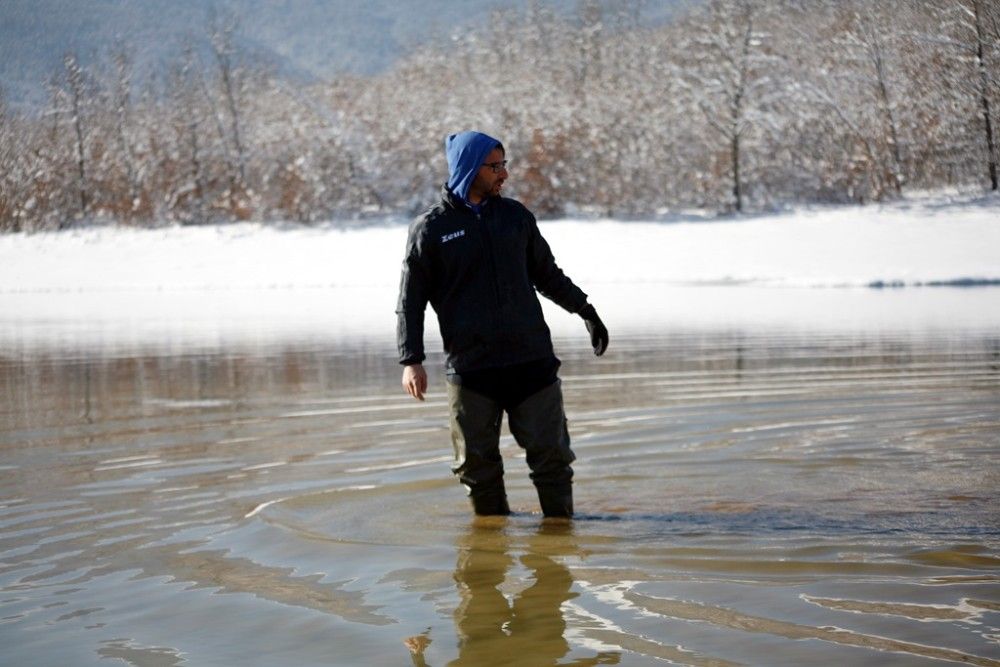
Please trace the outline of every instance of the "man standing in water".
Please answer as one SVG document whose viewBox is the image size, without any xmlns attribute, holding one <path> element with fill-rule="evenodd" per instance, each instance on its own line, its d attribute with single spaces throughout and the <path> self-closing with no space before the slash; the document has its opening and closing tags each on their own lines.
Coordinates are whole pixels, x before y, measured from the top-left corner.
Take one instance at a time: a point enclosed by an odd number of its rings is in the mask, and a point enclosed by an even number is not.
<svg viewBox="0 0 1000 667">
<path fill-rule="evenodd" d="M 455 455 L 453 470 L 468 491 L 476 515 L 506 515 L 510 512 L 505 492 L 499 442 L 502 413 L 507 412 L 510 431 L 525 453 L 545 517 L 569 517 L 573 514 L 571 452 L 558 375 L 559 365 L 535 290 L 584 320 L 596 355 L 604 354 L 609 334 L 585 294 L 559 268 L 532 215 L 520 202 L 499 196 L 508 175 L 504 145 L 488 135 L 469 131 L 448 136 L 445 145 L 450 176 L 439 201 L 410 226 L 397 310 L 400 361 L 405 367 L 401 381 L 408 394 L 421 401 L 427 389 L 423 337 L 425 308 L 429 301 L 437 315 L 445 349 L 451 432 Z"/>
</svg>

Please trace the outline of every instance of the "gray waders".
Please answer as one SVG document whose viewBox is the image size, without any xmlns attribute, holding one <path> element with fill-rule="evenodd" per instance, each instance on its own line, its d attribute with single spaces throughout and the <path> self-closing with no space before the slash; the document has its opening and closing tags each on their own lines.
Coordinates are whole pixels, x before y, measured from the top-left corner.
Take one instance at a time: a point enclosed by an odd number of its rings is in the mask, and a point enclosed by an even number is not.
<svg viewBox="0 0 1000 667">
<path fill-rule="evenodd" d="M 509 428 L 519 446 L 525 450 L 531 478 L 537 490 L 542 512 L 547 517 L 569 517 L 573 515 L 571 463 L 576 459 L 571 450 L 561 391 L 561 384 L 559 380 L 506 409 Z M 493 399 L 459 385 L 448 383 L 448 390 L 451 413 L 451 434 L 455 457 L 452 469 L 466 488 L 477 515 L 505 515 L 510 513 L 503 480 L 504 473 L 499 441 L 504 407 Z"/>
</svg>

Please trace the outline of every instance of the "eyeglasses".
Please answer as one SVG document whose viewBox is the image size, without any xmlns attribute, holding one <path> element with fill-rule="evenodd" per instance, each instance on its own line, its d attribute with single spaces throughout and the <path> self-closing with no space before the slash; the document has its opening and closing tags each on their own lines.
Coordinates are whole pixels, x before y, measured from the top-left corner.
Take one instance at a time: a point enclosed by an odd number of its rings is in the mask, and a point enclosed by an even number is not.
<svg viewBox="0 0 1000 667">
<path fill-rule="evenodd" d="M 502 170 L 506 169 L 508 164 L 508 160 L 503 160 L 496 162 L 489 163 L 485 163 L 481 166 L 490 168 L 494 174 L 498 173 Z"/>
</svg>

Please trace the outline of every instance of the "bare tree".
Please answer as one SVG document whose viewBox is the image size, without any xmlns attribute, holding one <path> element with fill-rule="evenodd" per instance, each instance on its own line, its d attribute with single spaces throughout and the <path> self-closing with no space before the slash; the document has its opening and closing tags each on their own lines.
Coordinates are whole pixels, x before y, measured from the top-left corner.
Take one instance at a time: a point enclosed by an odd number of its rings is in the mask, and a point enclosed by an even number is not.
<svg viewBox="0 0 1000 667">
<path fill-rule="evenodd" d="M 79 198 L 79 214 L 82 218 L 87 215 L 90 197 L 87 179 L 87 156 L 85 142 L 84 118 L 83 117 L 86 91 L 83 71 L 74 54 L 66 54 L 63 60 L 66 88 L 69 97 L 70 107 L 70 121 L 73 128 L 75 139 L 75 155 L 77 171 L 77 186 Z"/>
<path fill-rule="evenodd" d="M 992 191 L 998 189 L 997 147 L 994 130 L 992 97 L 1000 86 L 997 63 L 991 61 L 997 58 L 1000 47 L 997 24 L 1000 20 L 1000 11 L 995 3 L 987 3 L 980 0 L 939 0 L 929 4 L 929 11 L 935 15 L 933 26 L 938 30 L 922 36 L 922 40 L 931 45 L 942 46 L 950 51 L 954 64 L 953 69 L 941 69 L 942 76 L 946 78 L 945 85 L 955 85 L 964 89 L 975 101 L 976 114 L 981 121 L 982 145 L 986 154 L 986 169 Z M 973 66 L 971 73 L 967 69 L 969 65 Z"/>
<path fill-rule="evenodd" d="M 903 181 L 899 134 L 894 103 L 889 92 L 888 51 L 887 40 L 889 22 L 883 22 L 873 5 L 866 3 L 854 10 L 852 30 L 848 33 L 848 39 L 854 41 L 861 47 L 870 67 L 870 85 L 875 89 L 879 113 L 885 133 L 885 140 L 891 159 L 887 175 L 890 186 L 897 195 L 901 192 Z"/>
<path fill-rule="evenodd" d="M 181 222 L 204 222 L 206 215 L 205 199 L 207 186 L 203 153 L 202 113 L 198 103 L 202 96 L 203 81 L 197 69 L 199 65 L 192 46 L 188 45 L 181 60 L 172 71 L 169 80 L 171 105 L 174 111 L 172 123 L 177 139 L 179 159 L 182 165 L 178 171 L 186 176 L 178 179 L 179 183 L 172 185 L 169 197 L 169 208 L 176 213 L 182 213 Z"/>
<path fill-rule="evenodd" d="M 14 120 L 7 106 L 4 91 L 0 87 L 0 164 L 4 165 L 4 169 L 0 173 L 0 232 L 4 231 L 21 232 L 20 220 L 17 214 L 16 190 L 19 184 L 15 164 L 17 157 L 17 149 L 14 143 L 15 133 Z"/>
<path fill-rule="evenodd" d="M 51 78 L 51 106 L 33 115 L 0 108 L 0 231 L 56 228 L 80 216 L 107 216 L 137 224 L 246 218 L 251 212 L 309 223 L 326 218 L 415 212 L 434 196 L 446 173 L 438 140 L 463 125 L 502 135 L 516 173 L 511 192 L 547 215 L 644 215 L 695 206 L 730 212 L 800 201 L 868 201 L 894 195 L 905 188 L 997 186 L 997 109 L 1000 105 L 1000 4 L 983 0 L 842 0 L 706 0 L 665 26 L 642 21 L 643 0 L 579 0 L 575 15 L 560 14 L 536 0 L 523 11 L 506 12 L 482 29 L 458 32 L 414 50 L 391 70 L 376 76 L 342 76 L 314 85 L 281 78 L 239 52 L 234 20 L 210 22 L 207 42 L 193 46 L 145 89 L 127 51 L 120 49 L 84 69 L 69 55 Z"/>
<path fill-rule="evenodd" d="M 238 100 L 239 88 L 237 69 L 234 63 L 235 50 L 233 40 L 236 27 L 236 19 L 231 17 L 221 23 L 215 19 L 211 23 L 210 42 L 217 65 L 221 90 L 229 122 L 229 136 L 234 154 L 229 196 L 231 210 L 235 212 L 239 206 L 237 198 L 246 189 L 246 160 L 242 130 L 241 106 Z"/>
<path fill-rule="evenodd" d="M 884 8 L 876 8 L 864 0 L 853 0 L 831 7 L 829 13 L 820 15 L 815 29 L 798 29 L 798 47 L 807 53 L 816 42 L 828 44 L 830 48 L 818 49 L 808 58 L 806 67 L 796 74 L 800 88 L 806 92 L 810 103 L 824 110 L 825 115 L 815 120 L 830 132 L 843 134 L 842 148 L 846 157 L 844 182 L 852 198 L 862 201 L 869 199 L 880 200 L 889 194 L 900 195 L 904 179 L 898 112 L 892 93 L 895 82 L 891 70 L 894 54 L 891 48 L 898 39 L 896 25 L 901 22 L 892 5 L 886 10 L 894 14 L 895 22 L 887 20 L 880 13 Z"/>
<path fill-rule="evenodd" d="M 579 0 L 578 8 L 579 22 L 579 56 L 576 60 L 577 64 L 577 84 L 579 92 L 585 101 L 588 81 L 597 80 L 602 74 L 601 51 L 601 43 L 604 32 L 603 19 L 603 14 L 600 4 L 597 0 Z"/>
<path fill-rule="evenodd" d="M 128 215 L 135 214 L 140 204 L 141 186 L 132 143 L 129 137 L 132 111 L 132 58 L 125 45 L 119 45 L 112 57 L 115 69 L 115 82 L 113 97 L 115 124 L 115 133 L 119 152 L 125 172 L 128 196 Z"/>
<path fill-rule="evenodd" d="M 697 104 L 709 124 L 724 141 L 727 146 L 733 208 L 738 212 L 743 210 L 745 185 L 742 164 L 745 150 L 743 141 L 753 122 L 748 112 L 748 98 L 756 82 L 754 62 L 760 43 L 759 36 L 755 35 L 756 5 L 750 0 L 713 0 L 708 6 L 704 21 L 700 24 L 701 32 L 693 41 L 692 46 L 698 51 L 690 57 L 697 58 L 684 73 L 688 80 L 688 89 L 698 100 Z"/>
<path fill-rule="evenodd" d="M 990 83 L 986 61 L 985 52 L 987 48 L 988 30 L 986 23 L 985 4 L 980 0 L 971 0 L 973 18 L 975 30 L 975 44 L 976 64 L 979 75 L 979 97 L 983 115 L 987 153 L 988 171 L 992 190 L 998 191 L 997 151 L 994 136 L 990 103 Z M 993 15 L 993 29 L 995 34 L 997 30 L 996 16 Z"/>
</svg>

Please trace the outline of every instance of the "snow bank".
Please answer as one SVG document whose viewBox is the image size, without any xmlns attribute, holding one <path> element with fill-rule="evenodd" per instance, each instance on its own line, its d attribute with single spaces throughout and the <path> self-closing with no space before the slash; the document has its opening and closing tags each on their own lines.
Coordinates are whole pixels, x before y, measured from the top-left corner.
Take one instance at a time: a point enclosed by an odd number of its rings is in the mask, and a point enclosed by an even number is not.
<svg viewBox="0 0 1000 667">
<path fill-rule="evenodd" d="M 729 220 L 668 222 L 572 221 L 541 222 L 540 227 L 564 270 L 589 293 L 601 312 L 621 326 L 700 325 L 796 326 L 929 326 L 966 322 L 981 326 L 996 325 L 1000 290 L 902 290 L 875 290 L 872 285 L 1000 284 L 1000 198 L 961 202 L 927 201 L 863 208 L 833 208 Z M 33 338 L 127 336 L 136 339 L 198 335 L 291 335 L 310 331 L 317 335 L 392 335 L 395 294 L 406 235 L 405 223 L 358 229 L 281 227 L 248 223 L 219 226 L 142 230 L 95 228 L 45 234 L 0 236 L 0 343 Z M 549 307 L 555 333 L 576 331 L 577 320 Z"/>
<path fill-rule="evenodd" d="M 563 268 L 580 284 L 615 283 L 690 285 L 736 284 L 791 287 L 839 287 L 877 284 L 912 285 L 960 280 L 1000 281 L 1000 198 L 970 203 L 840 208 L 752 218 L 674 223 L 566 220 L 539 223 Z M 396 286 L 406 234 L 405 224 L 359 229 L 279 227 L 247 223 L 233 225 L 145 230 L 94 228 L 57 233 L 0 235 L 0 293 L 71 291 L 266 289 Z"/>
</svg>

